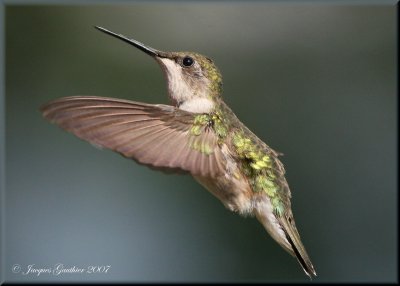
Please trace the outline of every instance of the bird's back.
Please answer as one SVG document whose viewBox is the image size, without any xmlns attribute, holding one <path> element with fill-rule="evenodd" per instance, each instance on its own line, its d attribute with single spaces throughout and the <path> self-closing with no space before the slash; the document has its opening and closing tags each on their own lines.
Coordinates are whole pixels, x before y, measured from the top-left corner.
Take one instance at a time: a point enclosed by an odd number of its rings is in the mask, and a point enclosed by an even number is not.
<svg viewBox="0 0 400 286">
<path fill-rule="evenodd" d="M 221 102 L 218 108 L 218 112 L 222 113 L 229 132 L 225 141 L 243 177 L 245 177 L 248 185 L 251 190 L 251 198 L 252 212 L 260 221 L 273 238 L 286 250 L 291 254 L 297 258 L 307 275 L 316 275 L 313 266 L 303 245 L 296 227 L 291 208 L 291 193 L 285 177 L 285 169 L 278 157 L 279 153 L 272 149 L 245 126 L 225 103 Z"/>
</svg>

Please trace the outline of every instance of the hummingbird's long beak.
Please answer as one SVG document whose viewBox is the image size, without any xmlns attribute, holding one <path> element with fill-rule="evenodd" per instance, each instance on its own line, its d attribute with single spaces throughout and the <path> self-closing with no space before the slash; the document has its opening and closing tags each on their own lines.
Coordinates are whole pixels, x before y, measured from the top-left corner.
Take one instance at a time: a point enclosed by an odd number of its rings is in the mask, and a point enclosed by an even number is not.
<svg viewBox="0 0 400 286">
<path fill-rule="evenodd" d="M 140 42 L 133 39 L 130 39 L 123 35 L 115 33 L 104 28 L 99 26 L 95 26 L 95 28 L 103 32 L 119 39 L 132 45 L 150 55 L 154 57 L 163 57 L 164 53 L 147 46 Z"/>
</svg>

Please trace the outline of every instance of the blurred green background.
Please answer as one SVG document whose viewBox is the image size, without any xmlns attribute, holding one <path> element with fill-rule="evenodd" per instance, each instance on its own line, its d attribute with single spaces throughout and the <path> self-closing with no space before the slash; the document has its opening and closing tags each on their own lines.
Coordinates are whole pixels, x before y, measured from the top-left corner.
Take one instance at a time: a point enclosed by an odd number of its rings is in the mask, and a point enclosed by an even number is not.
<svg viewBox="0 0 400 286">
<path fill-rule="evenodd" d="M 138 40 L 160 50 L 185 50 L 199 52 L 213 58 L 224 76 L 224 98 L 244 123 L 273 148 L 285 154 L 282 158 L 292 192 L 292 205 L 299 231 L 318 273 L 317 282 L 393 282 L 397 280 L 396 105 L 396 6 L 275 3 L 151 3 L 87 6 L 40 6 L 6 5 L 6 243 L 5 258 L 6 282 L 47 281 L 191 282 L 308 281 L 297 262 L 272 240 L 256 220 L 233 214 L 189 176 L 169 175 L 153 171 L 106 150 L 99 150 L 43 120 L 38 110 L 43 103 L 59 97 L 82 94 L 122 98 L 152 103 L 167 103 L 165 82 L 160 68 L 150 57 L 130 46 L 95 30 L 92 25 L 99 25 Z M 25 275 L 12 273 L 12 265 L 19 264 L 23 271 L 30 263 L 39 268 L 53 267 L 57 262 L 67 266 L 112 265 L 108 274 Z"/>
</svg>

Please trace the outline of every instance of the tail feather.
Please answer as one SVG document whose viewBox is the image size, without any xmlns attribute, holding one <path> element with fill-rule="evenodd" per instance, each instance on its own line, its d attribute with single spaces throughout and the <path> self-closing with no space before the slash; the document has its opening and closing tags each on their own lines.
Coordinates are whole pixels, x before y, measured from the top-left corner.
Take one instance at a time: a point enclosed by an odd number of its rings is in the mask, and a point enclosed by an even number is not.
<svg viewBox="0 0 400 286">
<path fill-rule="evenodd" d="M 305 272 L 311 279 L 313 276 L 317 276 L 316 272 L 310 259 L 305 249 L 305 248 L 300 239 L 300 236 L 294 223 L 293 219 L 281 218 L 280 217 L 279 221 L 285 234 L 287 240 L 291 246 L 291 254 L 295 256 L 299 262 Z"/>
</svg>

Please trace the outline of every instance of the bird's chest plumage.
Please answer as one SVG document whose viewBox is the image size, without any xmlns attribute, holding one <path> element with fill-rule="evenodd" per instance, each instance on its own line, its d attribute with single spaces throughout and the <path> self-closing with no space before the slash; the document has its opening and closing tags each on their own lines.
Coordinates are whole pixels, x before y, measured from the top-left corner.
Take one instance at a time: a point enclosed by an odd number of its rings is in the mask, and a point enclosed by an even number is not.
<svg viewBox="0 0 400 286">
<path fill-rule="evenodd" d="M 218 139 L 218 149 L 222 156 L 219 156 L 220 163 L 224 165 L 222 174 L 212 178 L 206 177 L 197 177 L 195 178 L 213 194 L 221 200 L 228 209 L 245 214 L 251 214 L 259 199 L 270 201 L 275 212 L 284 213 L 284 203 L 278 173 L 279 164 L 274 151 L 259 139 L 237 119 L 233 112 L 224 105 L 220 105 L 220 108 L 216 110 L 211 115 L 205 115 L 205 118 L 197 121 L 201 125 L 207 126 L 206 130 L 215 134 Z"/>
<path fill-rule="evenodd" d="M 232 150 L 229 149 L 227 144 L 221 144 L 220 147 L 224 157 L 223 159 L 225 172 L 213 178 L 196 176 L 194 178 L 202 185 L 222 202 L 226 207 L 232 211 L 238 212 L 242 214 L 251 214 L 253 210 L 253 202 L 252 202 L 254 193 L 248 180 L 241 170 L 240 166 L 236 160 L 232 155 Z"/>
<path fill-rule="evenodd" d="M 209 114 L 198 115 L 195 119 L 195 124 L 192 128 L 196 137 L 199 133 L 198 131 L 200 127 L 203 132 L 211 132 L 217 138 L 217 142 L 214 147 L 220 155 L 216 157 L 220 164 L 223 165 L 223 172 L 218 174 L 218 176 L 209 177 L 205 176 L 194 176 L 196 180 L 221 201 L 228 209 L 244 214 L 252 214 L 254 206 L 254 198 L 255 194 L 252 182 L 253 178 L 249 177 L 244 167 L 247 158 L 241 158 L 238 152 L 238 147 L 234 145 L 235 134 L 241 130 L 240 126 L 240 122 L 229 108 L 222 103 L 215 108 L 213 112 Z"/>
</svg>

